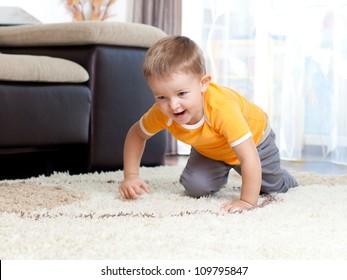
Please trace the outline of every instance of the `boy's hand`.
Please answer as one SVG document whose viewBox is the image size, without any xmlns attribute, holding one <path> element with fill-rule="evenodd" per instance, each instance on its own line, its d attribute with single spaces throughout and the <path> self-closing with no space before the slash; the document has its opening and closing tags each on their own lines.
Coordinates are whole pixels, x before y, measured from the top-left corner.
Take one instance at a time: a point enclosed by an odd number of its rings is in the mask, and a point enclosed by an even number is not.
<svg viewBox="0 0 347 280">
<path fill-rule="evenodd" d="M 144 192 L 149 192 L 149 188 L 147 184 L 139 177 L 131 177 L 133 178 L 126 179 L 123 181 L 119 187 L 120 194 L 123 199 L 138 199 L 142 193 L 142 190 L 146 191 Z"/>
<path fill-rule="evenodd" d="M 241 200 L 236 200 L 234 201 L 230 201 L 224 204 L 223 205 L 224 211 L 225 209 L 228 213 L 241 212 L 242 210 L 254 208 L 255 206 L 245 201 Z"/>
</svg>

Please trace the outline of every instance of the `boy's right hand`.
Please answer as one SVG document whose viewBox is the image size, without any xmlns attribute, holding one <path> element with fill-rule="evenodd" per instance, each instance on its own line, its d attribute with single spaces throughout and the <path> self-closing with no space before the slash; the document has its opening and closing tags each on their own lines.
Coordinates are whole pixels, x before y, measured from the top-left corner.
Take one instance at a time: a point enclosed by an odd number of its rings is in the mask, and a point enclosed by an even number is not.
<svg viewBox="0 0 347 280">
<path fill-rule="evenodd" d="M 142 190 L 146 191 L 144 192 L 149 192 L 149 188 L 147 184 L 139 177 L 132 177 L 124 180 L 119 187 L 120 194 L 123 199 L 138 199 L 142 193 Z"/>
</svg>

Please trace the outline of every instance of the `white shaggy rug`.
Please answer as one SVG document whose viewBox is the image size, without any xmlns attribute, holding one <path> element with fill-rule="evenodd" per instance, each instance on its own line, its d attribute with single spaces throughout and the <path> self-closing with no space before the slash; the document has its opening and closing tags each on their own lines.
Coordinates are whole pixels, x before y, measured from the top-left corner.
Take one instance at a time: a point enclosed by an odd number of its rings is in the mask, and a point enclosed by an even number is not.
<svg viewBox="0 0 347 280">
<path fill-rule="evenodd" d="M 143 195 L 138 201 L 122 201 L 118 193 L 118 185 L 122 179 L 122 171 L 69 176 L 65 173 L 57 173 L 49 177 L 41 177 L 24 180 L 0 181 L 0 259 L 80 259 L 167 260 L 171 259 L 212 260 L 224 259 L 251 260 L 347 260 L 347 176 L 333 176 L 308 173 L 294 173 L 300 186 L 285 193 L 261 197 L 258 208 L 240 213 L 227 214 L 220 208 L 223 203 L 239 195 L 240 177 L 235 173 L 231 173 L 228 185 L 220 192 L 214 196 L 195 199 L 186 196 L 183 189 L 178 182 L 182 167 L 165 166 L 154 168 L 141 168 L 142 177 L 150 184 L 151 192 Z"/>
</svg>

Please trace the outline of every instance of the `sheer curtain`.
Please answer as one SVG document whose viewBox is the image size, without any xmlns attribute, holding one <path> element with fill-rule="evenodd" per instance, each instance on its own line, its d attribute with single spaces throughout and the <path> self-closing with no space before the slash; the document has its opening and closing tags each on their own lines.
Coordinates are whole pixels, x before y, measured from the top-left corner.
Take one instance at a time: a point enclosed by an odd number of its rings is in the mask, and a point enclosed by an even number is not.
<svg viewBox="0 0 347 280">
<path fill-rule="evenodd" d="M 344 29 L 347 25 L 347 1 L 339 0 L 302 0 L 298 1 L 272 0 L 198 0 L 183 0 L 183 23 L 182 33 L 197 41 L 204 51 L 206 56 L 208 69 L 216 82 L 235 89 L 260 106 L 268 113 L 272 127 L 277 135 L 277 141 L 282 159 L 297 160 L 316 160 L 329 161 L 347 164 L 347 33 Z"/>
</svg>

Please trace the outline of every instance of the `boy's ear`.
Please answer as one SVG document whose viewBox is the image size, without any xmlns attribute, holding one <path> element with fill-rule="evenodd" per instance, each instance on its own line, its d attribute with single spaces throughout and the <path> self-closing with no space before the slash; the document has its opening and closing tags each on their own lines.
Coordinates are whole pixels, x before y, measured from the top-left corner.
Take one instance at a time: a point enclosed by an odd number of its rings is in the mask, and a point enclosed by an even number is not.
<svg viewBox="0 0 347 280">
<path fill-rule="evenodd" d="M 205 75 L 202 77 L 200 82 L 202 86 L 201 91 L 204 92 L 206 91 L 209 84 L 212 78 L 211 74 L 206 74 L 208 75 Z"/>
</svg>

